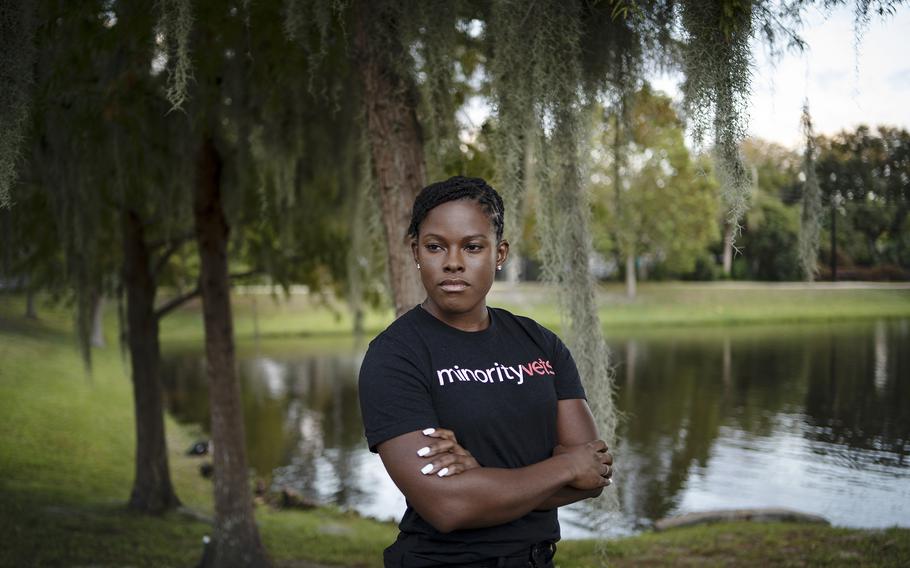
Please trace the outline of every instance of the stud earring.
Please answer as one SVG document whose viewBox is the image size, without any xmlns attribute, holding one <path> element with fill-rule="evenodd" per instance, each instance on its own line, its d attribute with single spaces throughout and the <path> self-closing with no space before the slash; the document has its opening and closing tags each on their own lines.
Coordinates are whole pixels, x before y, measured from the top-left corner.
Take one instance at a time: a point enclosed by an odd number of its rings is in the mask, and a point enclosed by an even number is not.
<svg viewBox="0 0 910 568">
<path fill-rule="evenodd" d="M 419 271 L 420 268 L 420 264 L 418 263 L 417 262 L 416 266 Z"/>
<path fill-rule="evenodd" d="M 497 268 L 498 271 L 501 271 L 502 270 L 502 266 L 500 265 L 498 265 Z"/>
</svg>

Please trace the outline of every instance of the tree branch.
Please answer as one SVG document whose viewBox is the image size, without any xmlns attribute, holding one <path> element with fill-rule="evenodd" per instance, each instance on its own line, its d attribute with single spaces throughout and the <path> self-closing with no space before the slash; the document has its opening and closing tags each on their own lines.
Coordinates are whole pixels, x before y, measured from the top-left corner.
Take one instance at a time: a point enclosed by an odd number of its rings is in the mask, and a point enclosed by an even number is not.
<svg viewBox="0 0 910 568">
<path fill-rule="evenodd" d="M 175 240 L 167 241 L 169 244 L 167 248 L 162 252 L 153 269 L 153 276 L 157 277 L 160 272 L 164 267 L 171 256 L 178 251 L 180 247 L 188 242 L 192 238 L 192 234 L 189 237 L 185 236 L 179 237 Z M 151 252 L 166 243 L 163 242 L 159 243 L 153 243 L 148 246 Z"/>
<path fill-rule="evenodd" d="M 245 272 L 229 274 L 229 280 L 243 279 L 263 274 L 266 272 L 262 269 L 256 268 Z"/>
<path fill-rule="evenodd" d="M 186 302 L 200 295 L 202 289 L 198 286 L 189 292 L 171 299 L 155 311 L 155 315 L 156 319 L 161 320 L 166 315 Z"/>
<path fill-rule="evenodd" d="M 186 293 L 171 299 L 160 307 L 155 312 L 155 317 L 159 320 L 175 309 L 179 307 L 185 303 L 201 294 L 201 287 L 197 286 L 192 290 Z M 261 269 L 252 269 L 248 271 L 240 273 L 229 274 L 229 280 L 243 279 L 262 274 L 265 272 Z"/>
<path fill-rule="evenodd" d="M 150 251 L 153 251 L 164 246 L 179 246 L 195 238 L 195 232 L 189 231 L 184 233 L 176 235 L 170 238 L 151 241 L 147 244 Z"/>
</svg>

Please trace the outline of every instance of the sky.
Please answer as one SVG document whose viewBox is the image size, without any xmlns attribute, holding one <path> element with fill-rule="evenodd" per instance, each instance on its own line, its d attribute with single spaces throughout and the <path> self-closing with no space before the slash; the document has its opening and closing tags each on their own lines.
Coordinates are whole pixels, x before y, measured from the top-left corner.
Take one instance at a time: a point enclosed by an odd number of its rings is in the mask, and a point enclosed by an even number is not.
<svg viewBox="0 0 910 568">
<path fill-rule="evenodd" d="M 899 6 L 895 15 L 884 18 L 873 16 L 856 48 L 852 3 L 824 13 L 817 7 L 808 7 L 800 35 L 808 44 L 804 53 L 788 53 L 772 64 L 759 44 L 755 45 L 756 60 L 753 70 L 751 103 L 749 110 L 749 135 L 778 143 L 793 149 L 801 147 L 800 119 L 803 103 L 807 98 L 816 134 L 832 135 L 842 130 L 851 130 L 860 124 L 895 126 L 910 129 L 910 5 Z M 467 101 L 460 118 L 469 131 L 478 128 L 491 111 L 488 105 L 480 96 Z M 678 77 L 651 77 L 652 85 L 681 100 Z"/>
<path fill-rule="evenodd" d="M 899 6 L 895 15 L 883 19 L 873 16 L 856 51 L 852 4 L 831 11 L 826 18 L 816 7 L 809 8 L 800 34 L 809 46 L 803 54 L 787 54 L 772 66 L 760 47 L 754 50 L 757 55 L 753 72 L 749 127 L 749 134 L 793 148 L 801 145 L 800 118 L 803 101 L 807 98 L 816 133 L 830 135 L 845 129 L 851 130 L 860 124 L 874 126 L 879 124 L 910 128 L 910 6 Z M 654 80 L 654 86 L 676 97 L 681 96 L 673 78 L 663 77 Z"/>
</svg>

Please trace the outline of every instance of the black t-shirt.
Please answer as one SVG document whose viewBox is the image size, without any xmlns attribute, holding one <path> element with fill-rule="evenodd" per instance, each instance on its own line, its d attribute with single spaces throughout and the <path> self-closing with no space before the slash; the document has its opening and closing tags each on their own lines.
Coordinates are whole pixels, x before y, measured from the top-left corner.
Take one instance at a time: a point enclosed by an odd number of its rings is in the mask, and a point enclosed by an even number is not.
<svg viewBox="0 0 910 568">
<path fill-rule="evenodd" d="M 467 332 L 451 327 L 418 306 L 396 320 L 370 343 L 359 375 L 359 394 L 366 436 L 370 449 L 375 452 L 378 444 L 403 434 L 431 427 L 442 427 L 454 430 L 460 443 L 485 467 L 516 468 L 531 465 L 550 457 L 557 442 L 556 422 L 557 400 L 586 397 L 570 352 L 555 334 L 528 318 L 516 316 L 503 309 L 489 308 L 490 325 L 483 331 Z M 459 530 L 444 534 L 437 531 L 409 505 L 399 526 L 410 553 L 427 564 L 468 562 L 516 553 L 539 541 L 559 539 L 557 511 L 534 511 L 515 521 L 487 528 Z"/>
</svg>

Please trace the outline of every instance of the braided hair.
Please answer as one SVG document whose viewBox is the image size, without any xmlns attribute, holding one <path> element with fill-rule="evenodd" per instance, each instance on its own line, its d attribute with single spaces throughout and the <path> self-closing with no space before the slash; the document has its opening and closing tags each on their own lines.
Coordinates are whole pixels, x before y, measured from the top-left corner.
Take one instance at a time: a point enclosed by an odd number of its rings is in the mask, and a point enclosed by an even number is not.
<svg viewBox="0 0 910 568">
<path fill-rule="evenodd" d="M 413 206 L 411 220 L 407 235 L 412 238 L 417 239 L 420 225 L 431 210 L 440 205 L 451 201 L 467 199 L 476 201 L 489 217 L 496 234 L 497 242 L 502 240 L 504 228 L 504 207 L 502 198 L 484 179 L 459 176 L 455 176 L 446 180 L 434 183 L 423 188 L 416 198 Z"/>
</svg>

